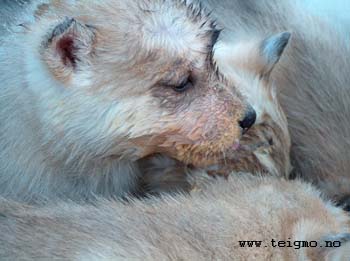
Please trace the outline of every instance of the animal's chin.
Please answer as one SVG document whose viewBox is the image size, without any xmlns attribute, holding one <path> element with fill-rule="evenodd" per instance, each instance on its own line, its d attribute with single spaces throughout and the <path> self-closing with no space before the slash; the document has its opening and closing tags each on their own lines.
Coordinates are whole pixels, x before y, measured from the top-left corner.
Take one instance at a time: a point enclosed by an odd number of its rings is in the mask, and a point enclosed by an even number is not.
<svg viewBox="0 0 350 261">
<path fill-rule="evenodd" d="M 223 145 L 216 146 L 212 145 L 206 146 L 196 146 L 194 147 L 190 146 L 186 147 L 186 146 L 182 147 L 182 150 L 177 150 L 175 155 L 169 155 L 169 156 L 187 165 L 191 165 L 198 168 L 203 168 L 217 164 L 218 164 L 227 157 L 228 154 L 237 154 L 241 147 L 239 139 L 237 139 L 225 146 Z"/>
</svg>

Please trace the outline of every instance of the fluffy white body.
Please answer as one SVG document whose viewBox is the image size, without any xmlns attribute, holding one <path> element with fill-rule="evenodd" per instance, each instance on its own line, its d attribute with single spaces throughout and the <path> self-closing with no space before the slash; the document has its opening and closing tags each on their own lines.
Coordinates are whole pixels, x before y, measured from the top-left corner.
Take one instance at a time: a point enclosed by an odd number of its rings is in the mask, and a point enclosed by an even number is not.
<svg viewBox="0 0 350 261">
<path fill-rule="evenodd" d="M 199 191 L 193 191 L 191 196 L 178 195 L 177 197 L 165 196 L 159 199 L 153 198 L 142 201 L 136 200 L 128 204 L 100 199 L 95 206 L 87 205 L 79 205 L 71 202 L 52 205 L 41 208 L 22 205 L 4 200 L 0 200 L 0 259 L 5 260 L 45 260 L 49 259 L 66 260 L 248 260 L 306 260 L 335 261 L 348 260 L 350 256 L 349 218 L 345 212 L 320 197 L 320 193 L 309 185 L 298 181 L 287 181 L 272 177 L 268 178 L 254 177 L 246 173 L 234 173 L 226 180 L 221 179 L 202 184 Z M 262 241 L 261 247 L 242 247 L 238 241 Z M 326 247 L 326 241 L 330 242 L 338 247 Z M 284 247 L 275 247 L 284 243 Z M 305 247 L 311 245 L 315 247 Z"/>
</svg>

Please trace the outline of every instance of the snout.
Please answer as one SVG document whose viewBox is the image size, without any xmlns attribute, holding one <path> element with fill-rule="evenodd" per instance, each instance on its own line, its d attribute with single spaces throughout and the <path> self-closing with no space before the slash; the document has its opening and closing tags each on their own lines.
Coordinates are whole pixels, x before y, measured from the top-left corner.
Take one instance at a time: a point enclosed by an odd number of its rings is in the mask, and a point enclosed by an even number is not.
<svg viewBox="0 0 350 261">
<path fill-rule="evenodd" d="M 228 88 L 221 86 L 208 89 L 204 95 L 196 95 L 196 99 L 190 99 L 191 103 L 173 108 L 166 108 L 170 112 L 162 114 L 161 118 L 157 119 L 146 131 L 152 132 L 143 138 L 141 149 L 145 151 L 144 147 L 152 148 L 146 151 L 148 154 L 159 153 L 164 154 L 186 164 L 190 164 L 197 167 L 204 167 L 218 163 L 228 153 L 232 153 L 239 148 L 239 142 L 243 133 L 249 129 L 256 121 L 256 112 L 237 91 L 232 93 L 232 88 Z M 164 108 L 156 108 L 159 110 L 164 110 Z M 141 156 L 148 156 L 144 154 Z"/>
<path fill-rule="evenodd" d="M 254 124 L 256 120 L 256 113 L 254 109 L 250 106 L 249 106 L 242 120 L 239 121 L 239 126 L 242 128 L 243 132 L 244 133 L 250 129 Z"/>
</svg>

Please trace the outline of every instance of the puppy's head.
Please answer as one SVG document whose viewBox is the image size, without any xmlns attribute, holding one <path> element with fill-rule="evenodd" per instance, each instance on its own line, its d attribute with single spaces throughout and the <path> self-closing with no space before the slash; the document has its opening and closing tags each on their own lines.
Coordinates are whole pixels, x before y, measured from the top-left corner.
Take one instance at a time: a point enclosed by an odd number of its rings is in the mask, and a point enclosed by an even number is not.
<svg viewBox="0 0 350 261">
<path fill-rule="evenodd" d="M 254 124 L 254 112 L 234 85 L 223 77 L 213 60 L 213 47 L 217 40 L 219 33 L 214 24 L 200 7 L 179 1 L 92 1 L 87 4 L 74 3 L 63 1 L 53 1 L 52 5 L 38 14 L 37 21 L 31 32 L 41 40 L 36 49 L 37 57 L 31 57 L 30 62 L 39 57 L 40 62 L 29 63 L 32 70 L 39 69 L 51 80 L 44 83 L 33 79 L 32 84 L 41 86 L 40 94 L 45 117 L 44 122 L 51 130 L 51 136 L 47 139 L 53 141 L 52 135 L 60 136 L 60 145 L 78 155 L 83 150 L 95 157 L 139 158 L 155 153 L 163 153 L 186 163 L 201 166 L 214 163 L 228 150 L 234 148 L 244 131 Z"/>
<path fill-rule="evenodd" d="M 274 85 L 272 74 L 274 67 L 278 65 L 279 60 L 283 58 L 283 53 L 290 39 L 291 33 L 285 32 L 266 37 L 243 37 L 233 43 L 218 43 L 216 47 L 215 58 L 222 71 L 237 87 L 243 94 L 256 111 L 256 124 L 250 129 L 246 133 L 243 137 L 237 150 L 229 152 L 226 156 L 226 160 L 220 164 L 228 170 L 247 171 L 254 173 L 268 173 L 274 175 L 288 175 L 291 169 L 290 164 L 290 138 L 287 121 L 284 112 L 279 103 L 277 95 L 278 87 Z"/>
</svg>

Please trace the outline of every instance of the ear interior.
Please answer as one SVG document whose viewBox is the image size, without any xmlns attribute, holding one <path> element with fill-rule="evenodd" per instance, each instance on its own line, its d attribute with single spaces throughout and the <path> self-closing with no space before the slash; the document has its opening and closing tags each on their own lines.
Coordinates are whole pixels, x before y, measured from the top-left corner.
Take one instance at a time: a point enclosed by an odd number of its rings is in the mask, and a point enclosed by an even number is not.
<svg viewBox="0 0 350 261">
<path fill-rule="evenodd" d="M 54 74 L 59 73 L 69 74 L 75 70 L 80 63 L 87 62 L 94 45 L 95 33 L 92 27 L 81 23 L 72 18 L 66 18 L 63 22 L 57 25 L 53 30 L 44 48 L 44 57 L 49 67 L 54 70 Z"/>
<path fill-rule="evenodd" d="M 57 51 L 62 61 L 65 66 L 70 66 L 75 67 L 78 59 L 77 54 L 77 47 L 74 41 L 74 36 L 65 36 L 67 37 L 63 37 L 57 41 L 56 45 Z"/>
</svg>

